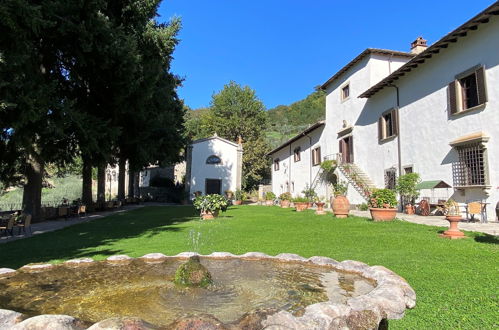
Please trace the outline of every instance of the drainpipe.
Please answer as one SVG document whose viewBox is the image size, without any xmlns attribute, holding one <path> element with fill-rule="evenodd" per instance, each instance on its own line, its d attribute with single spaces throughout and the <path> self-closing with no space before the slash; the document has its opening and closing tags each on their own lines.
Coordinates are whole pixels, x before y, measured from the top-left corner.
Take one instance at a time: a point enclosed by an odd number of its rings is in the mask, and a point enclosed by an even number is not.
<svg viewBox="0 0 499 330">
<path fill-rule="evenodd" d="M 395 88 L 396 92 L 397 122 L 397 133 L 398 131 L 397 138 L 398 160 L 398 168 L 399 176 L 402 175 L 401 146 L 401 132 L 400 127 L 401 129 L 400 116 L 400 101 L 399 90 L 398 86 L 391 84 L 387 86 Z M 403 207 L 403 202 L 401 196 L 400 198 L 400 206 L 403 212 L 404 205 Z"/>
<path fill-rule="evenodd" d="M 311 187 L 312 183 L 312 166 L 313 162 L 312 155 L 312 148 L 311 150 L 312 144 L 312 139 L 307 133 L 306 135 L 309 139 L 309 162 L 309 187 Z"/>
</svg>

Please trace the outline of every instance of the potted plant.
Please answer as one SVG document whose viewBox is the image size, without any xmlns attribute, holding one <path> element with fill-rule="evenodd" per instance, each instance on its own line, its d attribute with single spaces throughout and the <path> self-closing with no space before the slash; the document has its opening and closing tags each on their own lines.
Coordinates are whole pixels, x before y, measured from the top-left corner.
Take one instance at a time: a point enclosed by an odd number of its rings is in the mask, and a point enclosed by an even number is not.
<svg viewBox="0 0 499 330">
<path fill-rule="evenodd" d="M 273 206 L 274 204 L 274 200 L 276 199 L 276 195 L 272 192 L 270 191 L 265 193 L 265 205 L 269 206 Z"/>
<path fill-rule="evenodd" d="M 458 229 L 458 223 L 462 220 L 462 216 L 459 205 L 457 202 L 450 198 L 445 204 L 447 213 L 446 220 L 449 221 L 450 225 L 449 229 L 439 236 L 443 237 L 453 239 L 465 238 L 465 234 Z"/>
<path fill-rule="evenodd" d="M 298 212 L 300 212 L 307 209 L 308 207 L 308 199 L 304 197 L 299 196 L 295 198 L 294 197 L 293 201 L 295 209 Z"/>
<path fill-rule="evenodd" d="M 314 189 L 307 184 L 306 184 L 305 188 L 302 192 L 307 200 L 308 200 L 308 207 L 312 207 L 314 203 L 314 201 L 316 197 L 316 193 Z"/>
<path fill-rule="evenodd" d="M 350 205 L 349 201 L 345 195 L 348 189 L 348 183 L 345 181 L 340 181 L 333 185 L 333 192 L 334 198 L 331 203 L 333 211 L 335 217 L 340 218 L 347 218 L 349 213 Z"/>
<path fill-rule="evenodd" d="M 325 197 L 323 196 L 317 196 L 315 200 L 315 204 L 317 207 L 315 214 L 319 215 L 323 215 L 327 213 L 324 210 L 325 201 Z"/>
<path fill-rule="evenodd" d="M 396 188 L 395 186 L 396 191 L 400 194 L 402 200 L 405 205 L 405 212 L 408 214 L 414 214 L 414 205 L 415 201 L 419 196 L 419 190 L 416 189 L 416 185 L 420 182 L 420 177 L 418 173 L 409 173 L 400 176 L 397 181 Z"/>
<path fill-rule="evenodd" d="M 200 211 L 200 214 L 203 220 L 212 219 L 218 216 L 220 211 L 225 212 L 229 204 L 229 200 L 224 196 L 216 194 L 209 194 L 211 195 L 198 196 L 193 200 L 193 204 L 196 209 Z"/>
<path fill-rule="evenodd" d="M 69 215 L 69 212 L 70 208 L 68 199 L 64 198 L 63 198 L 60 205 L 58 207 L 58 216 L 61 217 L 66 217 L 66 219 Z"/>
<path fill-rule="evenodd" d="M 226 189 L 225 194 L 227 198 L 227 199 L 232 200 L 234 197 L 234 192 L 230 190 L 227 190 Z"/>
<path fill-rule="evenodd" d="M 234 194 L 235 198 L 234 205 L 241 205 L 244 198 L 244 193 L 239 189 L 237 189 Z"/>
<path fill-rule="evenodd" d="M 389 189 L 378 189 L 373 191 L 369 200 L 369 209 L 371 213 L 371 216 L 374 221 L 391 221 L 395 218 L 397 210 L 396 208 L 397 202 L 395 192 Z"/>
<path fill-rule="evenodd" d="M 287 192 L 284 192 L 286 193 L 282 193 L 279 197 L 280 201 L 280 206 L 283 208 L 288 208 L 290 205 L 292 197 L 291 193 Z"/>
</svg>

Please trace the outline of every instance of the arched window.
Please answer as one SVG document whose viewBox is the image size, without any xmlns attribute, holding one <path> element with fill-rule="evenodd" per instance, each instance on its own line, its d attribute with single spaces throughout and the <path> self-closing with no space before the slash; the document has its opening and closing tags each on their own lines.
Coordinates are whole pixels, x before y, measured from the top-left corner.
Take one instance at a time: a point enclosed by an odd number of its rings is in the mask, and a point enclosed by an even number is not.
<svg viewBox="0 0 499 330">
<path fill-rule="evenodd" d="M 210 164 L 215 165 L 220 164 L 222 163 L 221 158 L 215 155 L 210 155 L 206 160 L 206 164 Z"/>
</svg>

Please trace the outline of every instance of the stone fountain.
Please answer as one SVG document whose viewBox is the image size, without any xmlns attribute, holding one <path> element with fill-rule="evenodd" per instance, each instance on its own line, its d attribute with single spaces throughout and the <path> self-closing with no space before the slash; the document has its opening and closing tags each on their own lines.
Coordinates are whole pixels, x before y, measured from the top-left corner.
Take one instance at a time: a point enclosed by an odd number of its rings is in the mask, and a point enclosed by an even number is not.
<svg viewBox="0 0 499 330">
<path fill-rule="evenodd" d="M 27 329 L 57 328 L 66 329 L 112 329 L 122 328 L 145 329 L 283 329 L 377 329 L 389 320 L 403 318 L 406 309 L 415 307 L 415 292 L 403 278 L 381 266 L 369 266 L 363 263 L 349 260 L 340 262 L 324 257 L 305 258 L 292 254 L 281 254 L 274 256 L 253 252 L 241 255 L 219 252 L 204 256 L 189 252 L 172 256 L 155 253 L 134 259 L 123 255 L 110 257 L 104 261 L 97 261 L 87 258 L 71 260 L 59 265 L 45 264 L 29 264 L 17 270 L 0 268 L 0 306 L 7 309 L 0 310 L 0 328 Z"/>
</svg>

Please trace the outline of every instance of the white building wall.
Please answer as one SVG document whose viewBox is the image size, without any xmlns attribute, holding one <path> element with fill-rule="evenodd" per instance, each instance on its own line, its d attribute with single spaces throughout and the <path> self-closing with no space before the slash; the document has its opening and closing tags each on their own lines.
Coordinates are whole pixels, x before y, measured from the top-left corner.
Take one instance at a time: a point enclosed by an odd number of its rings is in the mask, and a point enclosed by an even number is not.
<svg viewBox="0 0 499 330">
<path fill-rule="evenodd" d="M 499 199 L 499 175 L 496 167 L 499 162 L 499 91 L 499 29 L 499 19 L 494 16 L 488 24 L 483 24 L 475 31 L 468 32 L 468 36 L 451 45 L 396 82 L 400 92 L 400 130 L 402 166 L 413 165 L 414 171 L 421 175 L 422 180 L 443 180 L 453 186 L 452 164 L 457 158 L 456 151 L 448 144 L 453 140 L 466 135 L 482 131 L 491 137 L 486 145 L 488 149 L 488 160 L 491 189 L 486 191 L 477 188 L 454 192 L 452 197 L 463 204 L 469 200 L 486 199 L 490 204 L 487 211 L 489 220 L 495 219 L 495 205 Z M 362 140 L 362 151 L 357 152 L 356 162 L 364 169 L 377 185 L 381 186 L 384 180 L 384 170 L 397 164 L 397 138 L 383 143 L 378 143 L 377 120 L 381 113 L 397 105 L 395 88 L 386 88 L 369 99 L 356 127 Z M 479 64 L 485 66 L 488 97 L 488 103 L 482 108 L 466 113 L 450 116 L 448 110 L 447 86 L 459 74 Z"/>
<path fill-rule="evenodd" d="M 191 175 L 190 184 L 190 193 L 192 197 L 193 192 L 200 191 L 205 195 L 205 185 L 206 179 L 218 179 L 222 180 L 222 194 L 228 190 L 234 191 L 241 188 L 237 186 L 237 167 L 243 165 L 238 163 L 238 146 L 216 138 L 212 138 L 192 144 L 192 151 Z M 206 164 L 206 160 L 210 155 L 215 155 L 221 158 L 222 164 L 216 165 Z"/>
<path fill-rule="evenodd" d="M 300 138 L 279 150 L 272 155 L 273 160 L 279 159 L 279 170 L 276 171 L 272 164 L 272 191 L 278 196 L 284 192 L 290 192 L 294 197 L 303 196 L 303 190 L 308 186 L 314 185 L 314 188 L 318 196 L 328 197 L 330 193 L 325 185 L 321 184 L 317 176 L 320 170 L 320 165 L 312 166 L 312 150 L 320 146 L 321 148 L 321 156 L 324 157 L 324 151 L 325 147 L 321 140 L 323 135 L 324 125 L 309 133 L 308 136 L 304 136 Z M 301 159 L 297 162 L 294 161 L 294 151 L 296 147 L 301 147 Z"/>
</svg>

